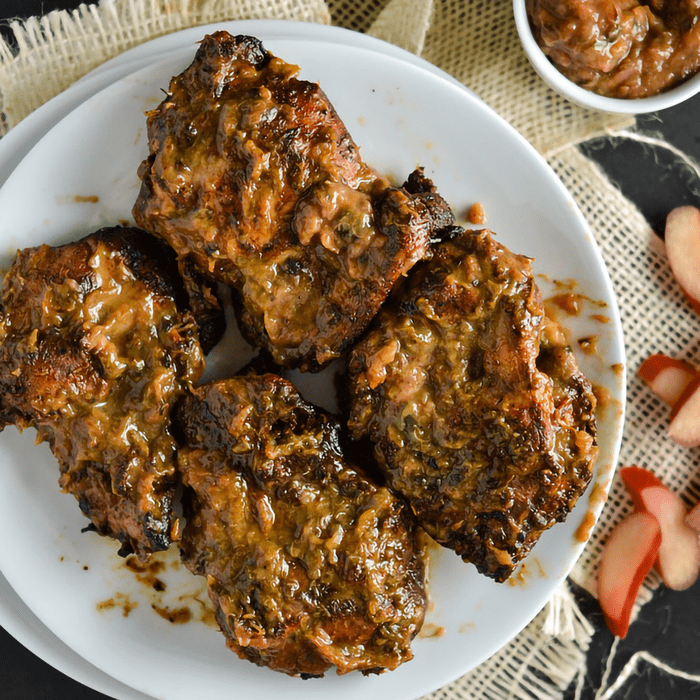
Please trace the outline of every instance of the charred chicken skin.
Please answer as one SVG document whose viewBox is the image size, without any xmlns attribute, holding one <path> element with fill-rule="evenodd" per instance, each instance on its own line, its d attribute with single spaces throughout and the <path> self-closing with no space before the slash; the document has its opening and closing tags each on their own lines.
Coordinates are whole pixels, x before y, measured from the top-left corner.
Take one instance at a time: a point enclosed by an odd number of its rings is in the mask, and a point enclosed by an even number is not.
<svg viewBox="0 0 700 700">
<path fill-rule="evenodd" d="M 48 442 L 60 465 L 60 486 L 78 499 L 81 510 L 91 521 L 90 529 L 120 540 L 122 554 L 134 553 L 143 558 L 153 551 L 166 549 L 178 535 L 172 508 L 175 491 L 175 443 L 170 433 L 169 411 L 175 400 L 202 374 L 203 358 L 192 314 L 179 309 L 175 301 L 178 285 L 163 261 L 169 259 L 167 247 L 144 231 L 122 228 L 103 229 L 76 242 L 56 247 L 42 246 L 19 251 L 3 283 L 0 316 L 0 429 L 13 423 L 21 428 L 35 426 L 41 439 Z"/>
<path fill-rule="evenodd" d="M 222 31 L 204 38 L 191 65 L 170 83 L 168 96 L 147 118 L 150 154 L 138 170 L 143 183 L 132 213 L 138 225 L 166 240 L 182 259 L 188 260 L 202 273 L 233 288 L 239 303 L 239 322 L 248 339 L 267 350 L 278 365 L 315 370 L 345 352 L 370 321 L 397 279 L 429 252 L 432 238 L 451 225 L 454 217 L 429 180 L 416 170 L 403 187 L 393 187 L 360 159 L 358 149 L 320 86 L 297 78 L 299 68 L 271 55 L 255 37 L 232 36 Z"/>
<path fill-rule="evenodd" d="M 422 624 L 425 609 L 423 537 L 409 509 L 385 487 L 377 486 L 345 460 L 338 443 L 339 424 L 325 413 L 304 402 L 290 383 L 272 374 L 248 375 L 201 386 L 178 402 L 174 420 L 181 447 L 177 456 L 185 488 L 182 504 L 187 521 L 181 543 L 182 560 L 193 573 L 207 576 L 209 593 L 228 646 L 243 659 L 292 675 L 320 676 L 333 665 L 339 674 L 357 670 L 367 673 L 389 670 L 412 658 L 410 643 Z"/>
<path fill-rule="evenodd" d="M 545 316 L 540 294 L 533 279 L 529 259 L 510 252 L 485 232 L 467 232 L 437 247 L 432 260 L 419 264 L 393 293 L 366 336 L 353 350 L 349 365 L 351 404 L 350 429 L 356 438 L 370 437 L 389 485 L 407 499 L 419 520 L 431 536 L 496 581 L 505 581 L 547 527 L 565 518 L 589 482 L 597 454 L 595 400 L 590 384 L 580 371 L 559 327 Z"/>
</svg>

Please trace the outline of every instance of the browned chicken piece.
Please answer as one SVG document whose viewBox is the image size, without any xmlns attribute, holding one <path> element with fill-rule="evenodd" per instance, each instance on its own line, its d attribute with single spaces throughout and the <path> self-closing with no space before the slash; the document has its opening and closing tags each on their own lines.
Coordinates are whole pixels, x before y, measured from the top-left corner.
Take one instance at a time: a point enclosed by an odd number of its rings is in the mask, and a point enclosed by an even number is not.
<svg viewBox="0 0 700 700">
<path fill-rule="evenodd" d="M 268 53 L 258 39 L 219 32 L 204 38 L 192 64 L 170 82 L 168 97 L 147 116 L 150 155 L 138 170 L 143 183 L 132 213 L 140 226 L 166 240 L 181 258 L 191 261 L 202 273 L 237 290 L 240 324 L 248 339 L 268 351 L 278 365 L 315 370 L 342 354 L 369 323 L 397 279 L 429 252 L 432 239 L 453 222 L 453 214 L 421 171 L 415 171 L 403 187 L 393 187 L 364 162 L 340 118 L 318 85 L 297 79 L 299 69 Z"/>
<path fill-rule="evenodd" d="M 189 309 L 196 321 L 200 344 L 203 352 L 206 356 L 222 338 L 226 329 L 225 313 L 219 295 L 218 285 L 200 273 L 189 260 L 179 260 L 177 265 L 180 275 L 178 282 L 182 287 L 176 295 L 176 301 L 180 307 Z M 162 254 L 163 260 L 168 260 L 175 252 L 164 245 Z"/>
<path fill-rule="evenodd" d="M 356 438 L 369 436 L 391 487 L 408 499 L 421 524 L 434 539 L 452 549 L 486 575 L 500 582 L 506 580 L 545 530 L 566 517 L 589 482 L 597 454 L 595 399 L 590 384 L 580 371 L 559 327 L 545 316 L 540 294 L 532 276 L 530 261 L 495 242 L 489 232 L 466 232 L 436 249 L 433 259 L 416 266 L 403 284 L 395 289 L 365 338 L 353 350 L 349 365 L 351 401 L 350 429 Z"/>
<path fill-rule="evenodd" d="M 178 284 L 163 263 L 169 256 L 176 271 L 174 257 L 160 241 L 138 229 L 105 228 L 77 242 L 56 247 L 42 246 L 19 251 L 3 283 L 0 316 L 0 429 L 13 423 L 20 428 L 35 426 L 41 439 L 48 442 L 60 465 L 60 486 L 78 499 L 81 510 L 91 521 L 90 529 L 118 539 L 123 555 L 133 552 L 142 558 L 154 551 L 166 549 L 179 535 L 172 509 L 176 483 L 174 439 L 171 435 L 169 413 L 174 402 L 203 372 L 203 358 L 192 314 L 178 309 L 175 300 Z"/>
<path fill-rule="evenodd" d="M 183 505 L 186 521 L 181 544 L 182 557 L 189 570 L 207 577 L 209 593 L 229 648 L 242 658 L 287 674 L 316 678 L 334 665 L 340 674 L 356 670 L 371 674 L 393 669 L 414 656 L 409 645 L 422 624 L 426 606 L 424 540 L 409 509 L 387 489 L 376 485 L 346 461 L 338 444 L 339 422 L 302 400 L 290 382 L 271 374 L 251 374 L 201 386 L 177 404 L 174 421 L 182 444 L 177 457 L 185 486 Z"/>
</svg>

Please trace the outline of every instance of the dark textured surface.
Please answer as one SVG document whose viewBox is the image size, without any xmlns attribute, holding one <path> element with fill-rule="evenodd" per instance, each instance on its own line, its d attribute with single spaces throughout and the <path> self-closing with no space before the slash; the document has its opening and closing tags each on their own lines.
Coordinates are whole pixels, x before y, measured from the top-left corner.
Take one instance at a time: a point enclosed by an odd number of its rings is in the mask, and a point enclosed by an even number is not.
<svg viewBox="0 0 700 700">
<path fill-rule="evenodd" d="M 636 134 L 647 141 L 642 143 L 632 138 L 599 139 L 582 145 L 582 151 L 598 162 L 626 196 L 635 203 L 657 234 L 663 235 L 666 216 L 672 208 L 686 204 L 700 207 L 700 104 L 700 94 L 684 103 L 658 113 L 638 116 Z M 686 591 L 675 592 L 662 587 L 632 625 L 626 638 L 618 645 L 607 685 L 614 681 L 624 666 L 636 652 L 646 651 L 669 666 L 686 674 L 700 675 L 698 652 L 700 645 L 700 581 Z M 667 674 L 645 661 L 641 661 L 637 671 L 613 696 L 613 700 L 697 700 L 700 696 L 700 683 Z M 600 684 L 613 638 L 604 625 L 597 602 L 583 593 L 584 608 L 598 631 L 592 644 L 587 667 L 587 685 L 579 696 L 572 686 L 562 700 L 593 700 Z M 649 139 L 664 139 L 683 155 L 673 153 L 669 149 L 650 143 Z"/>
<path fill-rule="evenodd" d="M 584 145 L 583 150 L 600 164 L 626 195 L 638 206 L 657 232 L 662 232 L 666 213 L 673 207 L 686 202 L 700 207 L 700 182 L 682 162 L 661 149 L 635 143 L 626 139 L 604 139 Z M 687 673 L 700 673 L 698 650 L 700 646 L 700 582 L 685 592 L 662 590 L 644 608 L 619 649 L 619 657 L 613 665 L 611 678 L 615 678 L 627 659 L 638 650 L 646 649 L 670 665 Z M 39 659 L 0 628 L 0 697 L 9 700 L 103 700 L 107 697 L 72 680 Z M 639 117 L 639 127 L 647 134 L 660 134 L 678 148 L 700 161 L 700 95 L 681 105 L 656 114 Z M 674 679 L 659 671 L 647 666 L 615 695 L 615 700 L 697 700 L 700 696 L 700 685 L 686 680 Z M 592 700 L 600 683 L 612 637 L 604 628 L 597 601 L 582 593 L 581 598 L 583 609 L 599 631 L 592 644 L 587 673 L 589 684 L 578 697 L 572 687 L 564 696 L 564 700 Z M 0 9 L 1 17 L 28 16 L 58 8 L 76 8 L 79 1 L 3 0 Z"/>
</svg>

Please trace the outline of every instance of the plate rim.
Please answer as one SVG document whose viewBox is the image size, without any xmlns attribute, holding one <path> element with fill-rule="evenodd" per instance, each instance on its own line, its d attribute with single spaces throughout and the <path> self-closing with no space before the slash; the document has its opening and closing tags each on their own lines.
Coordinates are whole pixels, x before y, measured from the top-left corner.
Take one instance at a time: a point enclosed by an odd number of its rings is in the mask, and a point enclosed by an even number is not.
<svg viewBox="0 0 700 700">
<path fill-rule="evenodd" d="M 563 195 L 566 200 L 570 202 L 573 206 L 576 216 L 579 220 L 583 228 L 589 235 L 593 243 L 593 249 L 597 255 L 598 259 L 598 264 L 606 275 L 608 283 L 612 289 L 608 272 L 599 247 L 590 233 L 590 227 L 570 194 L 554 171 L 546 161 L 523 136 L 499 115 L 487 105 L 470 90 L 450 76 L 421 59 L 388 44 L 387 45 L 393 50 L 386 56 L 400 52 L 416 60 L 409 61 L 414 65 L 425 70 L 429 70 L 432 74 L 437 76 L 449 83 L 454 87 L 467 93 L 480 104 L 482 108 L 488 110 L 490 116 L 497 119 L 500 123 L 519 139 L 521 143 L 535 155 L 547 169 L 551 176 L 550 178 Z M 187 37 L 188 33 L 200 32 L 208 28 L 213 27 L 226 29 L 228 27 L 241 27 L 242 22 L 238 21 L 224 23 L 218 23 L 215 25 L 204 25 L 201 27 L 195 27 L 187 29 L 153 40 L 153 42 L 183 34 L 187 35 L 183 39 Z M 622 426 L 624 422 L 625 386 L 625 382 L 622 380 L 621 389 L 621 400 L 623 413 L 619 420 L 619 427 L 617 431 L 617 443 L 614 448 L 613 465 L 616 465 L 622 434 Z M 614 304 L 610 311 L 613 312 L 615 326 L 620 331 L 614 336 L 622 348 L 621 358 L 624 357 L 624 346 L 621 333 L 622 333 L 619 314 L 619 309 L 613 290 L 611 296 Z M 567 572 L 570 571 L 583 550 L 586 542 L 582 542 Z M 268 22 L 277 22 L 279 21 L 256 20 L 245 21 L 247 25 L 261 24 L 265 25 Z M 111 680 L 112 676 L 98 668 L 82 657 L 79 657 L 92 667 L 105 674 Z M 342 29 L 335 27 L 326 27 L 323 25 L 311 25 L 313 26 L 335 31 Z M 265 41 L 264 28 L 258 31 L 262 39 Z M 595 516 L 597 521 L 602 509 L 602 503 Z M 299 41 L 304 41 L 304 36 L 290 37 Z M 382 44 L 386 43 L 376 39 L 372 40 L 378 44 Z M 286 25 L 296 25 L 295 30 L 298 26 L 298 23 L 286 23 Z M 351 35 L 355 33 L 348 30 L 341 30 Z M 145 55 L 143 59 L 144 65 L 149 59 Z M 467 671 L 461 671 L 456 677 L 459 677 Z M 532 617 L 536 615 L 539 609 L 533 612 Z M 130 688 L 136 692 L 141 693 L 137 689 Z M 2 606 L 0 603 L 0 615 L 2 612 Z M 73 651 L 67 644 L 65 647 Z M 94 79 L 100 76 L 96 74 L 93 78 Z M 45 119 L 49 118 L 48 111 Z M 352 43 L 346 45 L 352 47 Z M 514 636 L 520 633 L 518 630 Z M 552 594 L 550 590 L 548 597 Z M 106 88 L 113 83 L 111 83 L 104 88 Z M 482 663 L 483 659 L 477 663 Z M 75 86 L 80 85 L 77 82 Z M 332 41 L 328 43 L 336 43 Z"/>
</svg>

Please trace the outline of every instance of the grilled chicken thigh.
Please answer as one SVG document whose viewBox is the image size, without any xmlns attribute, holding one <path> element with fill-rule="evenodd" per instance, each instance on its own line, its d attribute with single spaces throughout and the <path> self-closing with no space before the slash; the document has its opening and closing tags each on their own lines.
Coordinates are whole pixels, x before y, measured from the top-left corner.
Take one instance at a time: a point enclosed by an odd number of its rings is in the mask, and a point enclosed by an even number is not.
<svg viewBox="0 0 700 700">
<path fill-rule="evenodd" d="M 120 540 L 122 554 L 134 553 L 143 558 L 153 551 L 166 549 L 178 535 L 172 509 L 175 492 L 175 443 L 169 431 L 171 405 L 201 374 L 204 362 L 192 314 L 177 307 L 178 283 L 174 258 L 162 243 L 143 231 L 123 228 L 102 229 L 76 242 L 56 247 L 42 246 L 19 251 L 3 283 L 0 316 L 0 425 L 35 426 L 41 439 L 48 442 L 60 465 L 60 486 L 78 499 L 81 510 L 92 521 L 91 529 Z"/>
<path fill-rule="evenodd" d="M 241 328 L 250 341 L 266 349 L 278 365 L 315 370 L 342 354 L 369 323 L 397 279 L 429 252 L 431 240 L 453 223 L 452 213 L 422 171 L 415 171 L 403 187 L 392 187 L 360 158 L 358 149 L 320 86 L 297 78 L 299 69 L 268 53 L 258 39 L 219 32 L 204 38 L 191 65 L 171 81 L 167 97 L 148 116 L 149 155 L 138 170 L 143 183 L 133 211 L 137 224 L 167 241 L 182 259 L 190 262 L 204 274 L 235 289 Z"/>
<path fill-rule="evenodd" d="M 410 642 L 422 624 L 425 608 L 423 539 L 408 507 L 387 489 L 376 485 L 345 460 L 338 442 L 339 424 L 325 413 L 304 402 L 290 383 L 274 375 L 248 375 L 201 386 L 178 403 L 174 419 L 181 445 L 178 460 L 185 487 L 183 499 L 186 520 L 181 546 L 183 561 L 192 572 L 207 576 L 209 593 L 228 646 L 243 659 L 292 675 L 320 676 L 333 665 L 339 674 L 357 670 L 367 673 L 391 670 L 412 657 Z"/>
<path fill-rule="evenodd" d="M 528 258 L 513 254 L 485 232 L 466 232 L 436 249 L 433 259 L 417 266 L 391 296 L 366 336 L 353 350 L 349 365 L 351 404 L 350 429 L 356 438 L 368 436 L 374 443 L 377 456 L 391 487 L 407 498 L 422 525 L 432 537 L 499 582 L 507 579 L 547 527 L 565 518 L 588 483 L 596 457 L 595 398 L 589 383 L 580 371 L 559 327 L 546 317 Z"/>
</svg>

